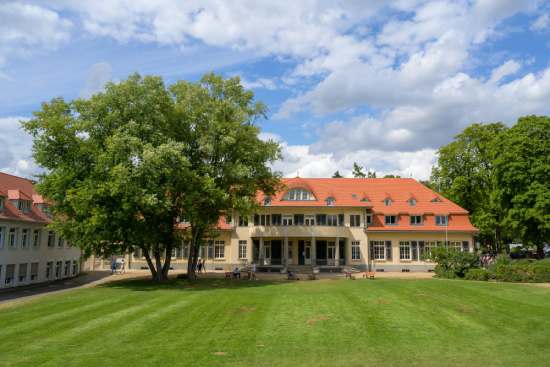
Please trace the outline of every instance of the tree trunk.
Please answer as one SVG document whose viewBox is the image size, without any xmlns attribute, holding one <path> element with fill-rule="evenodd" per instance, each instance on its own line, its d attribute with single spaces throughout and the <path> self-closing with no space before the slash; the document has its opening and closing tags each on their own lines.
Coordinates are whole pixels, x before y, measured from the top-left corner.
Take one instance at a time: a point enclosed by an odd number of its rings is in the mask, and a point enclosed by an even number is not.
<svg viewBox="0 0 550 367">
<path fill-rule="evenodd" d="M 150 272 L 151 272 L 152 280 L 155 280 L 157 276 L 157 271 L 153 263 L 148 250 L 144 248 L 142 248 L 142 251 L 146 259 Z"/>
<path fill-rule="evenodd" d="M 202 241 L 202 236 L 204 232 L 201 228 L 193 227 L 192 225 L 192 237 L 190 247 L 190 253 L 188 259 L 188 270 L 187 268 L 188 279 L 196 279 L 196 273 L 195 271 L 197 263 L 199 250 L 200 246 L 200 242 Z"/>
<path fill-rule="evenodd" d="M 165 257 L 164 264 L 163 269 L 162 267 L 163 280 L 168 280 L 168 275 L 170 267 L 171 261 L 173 244 L 169 243 L 166 247 Z"/>
</svg>

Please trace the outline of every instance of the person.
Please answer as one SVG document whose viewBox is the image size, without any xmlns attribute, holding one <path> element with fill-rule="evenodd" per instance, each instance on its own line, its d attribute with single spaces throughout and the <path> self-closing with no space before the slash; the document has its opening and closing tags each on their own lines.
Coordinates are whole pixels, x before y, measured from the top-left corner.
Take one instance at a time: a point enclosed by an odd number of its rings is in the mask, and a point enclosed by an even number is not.
<svg viewBox="0 0 550 367">
<path fill-rule="evenodd" d="M 233 277 L 236 279 L 240 279 L 240 272 L 238 267 L 236 266 L 233 271 Z"/>
<path fill-rule="evenodd" d="M 256 267 L 256 263 L 253 263 L 252 266 L 252 270 L 251 279 L 257 280 L 256 279 L 256 271 L 257 271 Z"/>
<path fill-rule="evenodd" d="M 123 257 L 120 261 L 121 264 L 120 269 L 120 273 L 123 274 L 125 273 L 125 260 Z"/>
<path fill-rule="evenodd" d="M 116 272 L 116 258 L 113 257 L 112 260 L 111 268 L 112 272 L 112 274 L 115 274 Z"/>
<path fill-rule="evenodd" d="M 205 259 L 202 259 L 202 272 L 205 273 L 206 273 L 206 268 Z"/>
<path fill-rule="evenodd" d="M 201 273 L 202 267 L 203 266 L 202 261 L 201 259 L 198 259 L 197 266 L 197 272 L 200 273 Z"/>
</svg>

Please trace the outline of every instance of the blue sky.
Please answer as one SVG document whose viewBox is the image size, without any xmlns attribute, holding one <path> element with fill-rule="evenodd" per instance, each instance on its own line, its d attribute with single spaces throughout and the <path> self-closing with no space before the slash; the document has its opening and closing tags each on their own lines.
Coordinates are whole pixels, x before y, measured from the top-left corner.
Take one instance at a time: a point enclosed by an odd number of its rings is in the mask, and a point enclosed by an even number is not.
<svg viewBox="0 0 550 367">
<path fill-rule="evenodd" d="M 29 118 L 42 102 L 60 96 L 69 100 L 100 92 L 107 81 L 120 81 L 133 72 L 160 75 L 169 83 L 179 79 L 197 80 L 206 72 L 214 71 L 227 77 L 240 76 L 245 87 L 254 90 L 257 99 L 269 105 L 269 118 L 261 123 L 263 137 L 279 140 L 283 149 L 283 159 L 274 166 L 287 176 L 326 177 L 337 171 L 349 176 L 354 161 L 380 175 L 391 173 L 426 180 L 436 159 L 436 151 L 470 123 L 501 121 L 510 124 L 525 114 L 548 114 L 550 109 L 550 4 L 546 1 L 498 0 L 460 1 L 386 1 L 303 1 L 299 2 L 235 1 L 105 0 L 90 2 L 54 0 L 50 1 L 0 1 L 0 170 L 30 177 L 41 169 L 32 161 L 30 137 L 20 130 L 18 120 Z"/>
</svg>

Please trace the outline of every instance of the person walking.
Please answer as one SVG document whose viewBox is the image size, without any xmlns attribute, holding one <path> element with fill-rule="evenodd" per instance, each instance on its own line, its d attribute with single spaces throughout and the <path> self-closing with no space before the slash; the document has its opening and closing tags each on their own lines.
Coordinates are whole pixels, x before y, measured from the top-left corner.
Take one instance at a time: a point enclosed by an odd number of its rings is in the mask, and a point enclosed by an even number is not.
<svg viewBox="0 0 550 367">
<path fill-rule="evenodd" d="M 197 272 L 200 273 L 201 273 L 202 268 L 203 264 L 201 259 L 198 259 L 197 264 Z"/>
<path fill-rule="evenodd" d="M 124 274 L 125 272 L 125 260 L 123 257 L 120 261 L 121 265 L 120 270 L 120 274 Z"/>
<path fill-rule="evenodd" d="M 252 277 L 250 277 L 254 280 L 256 280 L 256 275 L 257 267 L 256 269 L 256 265 L 255 261 L 252 265 Z"/>
<path fill-rule="evenodd" d="M 205 273 L 206 273 L 206 268 L 205 259 L 202 259 L 202 272 Z"/>
<path fill-rule="evenodd" d="M 112 259 L 111 268 L 112 271 L 112 275 L 116 273 L 116 258 L 113 257 Z"/>
</svg>

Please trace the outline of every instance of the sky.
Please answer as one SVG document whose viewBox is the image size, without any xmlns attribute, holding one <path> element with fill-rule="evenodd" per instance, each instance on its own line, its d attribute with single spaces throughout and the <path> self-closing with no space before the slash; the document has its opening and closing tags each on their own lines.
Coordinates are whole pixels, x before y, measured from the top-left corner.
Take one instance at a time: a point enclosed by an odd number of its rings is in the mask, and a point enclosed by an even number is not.
<svg viewBox="0 0 550 367">
<path fill-rule="evenodd" d="M 69 100 L 88 97 L 101 91 L 106 83 L 123 80 L 133 73 L 162 76 L 167 84 L 182 79 L 195 81 L 212 71 L 227 77 L 239 76 L 243 85 L 254 91 L 257 100 L 264 102 L 269 108 L 268 119 L 259 122 L 262 138 L 278 140 L 284 157 L 273 166 L 287 177 L 330 177 L 337 169 L 343 176 L 350 176 L 354 161 L 378 175 L 393 174 L 424 180 L 428 178 L 437 158 L 437 150 L 471 123 L 500 121 L 511 126 L 521 115 L 550 114 L 550 2 L 513 0 L 432 1 L 401 0 L 393 1 L 261 1 L 176 1 L 172 0 L 18 1 L 0 0 L 0 171 L 31 178 L 41 170 L 32 160 L 32 138 L 20 129 L 20 122 L 30 118 L 43 102 L 59 96 Z"/>
</svg>

